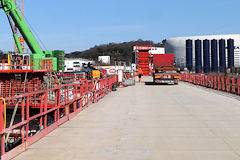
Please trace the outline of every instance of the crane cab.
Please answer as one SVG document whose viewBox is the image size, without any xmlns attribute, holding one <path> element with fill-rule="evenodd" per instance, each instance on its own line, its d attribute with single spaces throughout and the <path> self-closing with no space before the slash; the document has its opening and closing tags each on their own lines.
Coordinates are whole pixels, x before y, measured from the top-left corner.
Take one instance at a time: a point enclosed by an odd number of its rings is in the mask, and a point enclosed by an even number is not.
<svg viewBox="0 0 240 160">
<path fill-rule="evenodd" d="M 11 70 L 29 70 L 31 69 L 31 65 L 30 54 L 21 54 L 15 53 L 13 54 L 8 54 L 8 69 Z"/>
</svg>

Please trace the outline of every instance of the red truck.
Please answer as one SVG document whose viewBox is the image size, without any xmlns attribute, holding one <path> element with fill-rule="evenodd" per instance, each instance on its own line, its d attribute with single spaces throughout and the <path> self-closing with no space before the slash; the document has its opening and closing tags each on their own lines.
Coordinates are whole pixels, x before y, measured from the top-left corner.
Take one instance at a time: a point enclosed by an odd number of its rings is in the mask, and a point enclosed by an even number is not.
<svg viewBox="0 0 240 160">
<path fill-rule="evenodd" d="M 179 69 L 174 67 L 174 54 L 153 54 L 153 79 L 154 83 L 172 84 L 178 84 L 180 76 L 178 74 Z"/>
</svg>

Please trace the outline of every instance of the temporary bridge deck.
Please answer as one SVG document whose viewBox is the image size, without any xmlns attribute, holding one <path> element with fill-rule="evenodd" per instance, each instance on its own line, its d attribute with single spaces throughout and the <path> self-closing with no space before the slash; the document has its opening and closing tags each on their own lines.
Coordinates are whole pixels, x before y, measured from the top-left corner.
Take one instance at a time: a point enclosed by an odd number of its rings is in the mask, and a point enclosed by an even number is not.
<svg viewBox="0 0 240 160">
<path fill-rule="evenodd" d="M 92 105 L 71 120 L 65 123 L 42 139 L 30 146 L 27 151 L 14 158 L 17 160 L 42 160 L 49 159 L 53 160 L 68 159 L 110 159 L 119 160 L 126 159 L 177 160 L 182 159 L 187 160 L 198 159 L 211 160 L 215 159 L 222 160 L 236 160 L 240 159 L 240 104 L 238 100 L 230 96 L 221 95 L 212 90 L 201 87 L 199 88 L 187 83 L 182 82 L 178 85 L 151 85 L 151 83 L 140 83 L 135 86 L 122 89 L 107 96 L 101 101 Z M 153 80 L 145 76 L 145 81 L 151 81 Z"/>
</svg>

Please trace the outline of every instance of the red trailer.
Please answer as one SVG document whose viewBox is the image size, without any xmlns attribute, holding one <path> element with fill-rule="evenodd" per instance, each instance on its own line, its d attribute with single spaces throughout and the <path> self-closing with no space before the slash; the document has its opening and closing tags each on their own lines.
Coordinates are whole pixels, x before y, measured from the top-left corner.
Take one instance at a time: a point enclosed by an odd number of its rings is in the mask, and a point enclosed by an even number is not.
<svg viewBox="0 0 240 160">
<path fill-rule="evenodd" d="M 174 54 L 154 54 L 153 57 L 153 77 L 154 83 L 159 83 L 174 84 L 178 84 L 178 83 L 180 76 L 176 73 L 180 70 L 179 69 L 174 67 Z"/>
</svg>

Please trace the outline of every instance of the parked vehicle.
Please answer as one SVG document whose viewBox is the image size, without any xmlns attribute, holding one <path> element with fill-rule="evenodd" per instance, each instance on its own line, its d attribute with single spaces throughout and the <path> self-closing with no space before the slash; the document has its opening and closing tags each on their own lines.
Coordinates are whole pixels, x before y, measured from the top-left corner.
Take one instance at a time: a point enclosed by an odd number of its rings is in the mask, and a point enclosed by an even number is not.
<svg viewBox="0 0 240 160">
<path fill-rule="evenodd" d="M 175 68 L 174 65 L 174 54 L 154 54 L 153 57 L 153 79 L 154 83 L 171 84 L 178 84 L 180 76 L 178 74 L 179 68 Z"/>
</svg>

